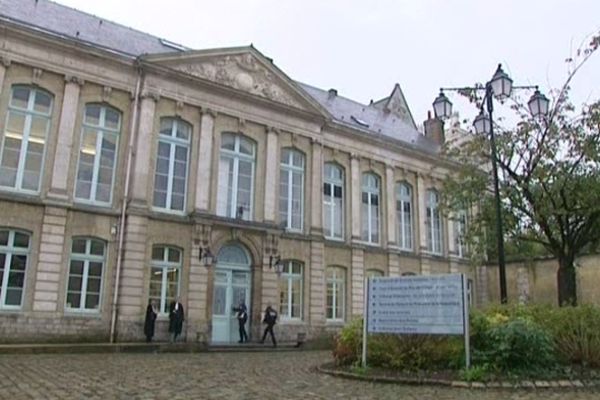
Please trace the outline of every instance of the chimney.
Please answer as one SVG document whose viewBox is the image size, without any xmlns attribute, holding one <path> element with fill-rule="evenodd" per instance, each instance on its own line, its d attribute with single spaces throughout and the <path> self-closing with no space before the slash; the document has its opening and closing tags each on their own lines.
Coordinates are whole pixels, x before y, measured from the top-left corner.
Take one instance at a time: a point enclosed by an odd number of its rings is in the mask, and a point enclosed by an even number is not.
<svg viewBox="0 0 600 400">
<path fill-rule="evenodd" d="M 330 100 L 336 97 L 337 97 L 338 93 L 336 89 L 332 88 L 328 90 L 328 99 Z"/>
<path fill-rule="evenodd" d="M 432 118 L 431 111 L 428 111 L 428 117 L 426 121 L 424 121 L 424 130 L 425 136 L 431 139 L 440 145 L 443 145 L 445 141 L 444 126 L 444 122 L 441 120 L 436 118 Z"/>
</svg>

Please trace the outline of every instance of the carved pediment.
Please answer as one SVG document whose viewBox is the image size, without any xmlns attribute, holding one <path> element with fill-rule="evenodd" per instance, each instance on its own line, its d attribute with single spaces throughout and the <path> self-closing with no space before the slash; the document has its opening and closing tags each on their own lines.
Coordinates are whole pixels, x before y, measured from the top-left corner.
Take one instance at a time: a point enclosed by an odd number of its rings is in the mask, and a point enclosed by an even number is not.
<svg viewBox="0 0 600 400">
<path fill-rule="evenodd" d="M 286 83 L 252 54 L 248 53 L 226 55 L 197 59 L 189 63 L 179 63 L 172 66 L 176 70 L 221 84 L 291 106 L 299 108 L 304 108 L 291 93 Z"/>
</svg>

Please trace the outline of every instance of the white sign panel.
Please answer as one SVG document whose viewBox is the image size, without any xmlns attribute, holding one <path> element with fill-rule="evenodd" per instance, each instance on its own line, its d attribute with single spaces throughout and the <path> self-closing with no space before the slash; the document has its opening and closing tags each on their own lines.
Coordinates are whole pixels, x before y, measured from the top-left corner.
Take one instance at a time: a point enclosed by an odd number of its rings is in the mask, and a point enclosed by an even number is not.
<svg viewBox="0 0 600 400">
<path fill-rule="evenodd" d="M 438 334 L 461 335 L 465 333 L 464 315 L 465 311 L 464 303 L 466 286 L 462 274 L 442 275 L 399 277 L 376 277 L 369 280 L 367 304 L 367 327 L 369 333 L 424 334 Z"/>
</svg>

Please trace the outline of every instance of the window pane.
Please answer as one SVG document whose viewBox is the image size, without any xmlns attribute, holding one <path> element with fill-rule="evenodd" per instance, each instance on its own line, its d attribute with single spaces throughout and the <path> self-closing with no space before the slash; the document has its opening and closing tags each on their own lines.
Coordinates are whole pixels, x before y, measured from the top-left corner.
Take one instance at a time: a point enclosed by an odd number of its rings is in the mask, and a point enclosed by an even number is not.
<svg viewBox="0 0 600 400">
<path fill-rule="evenodd" d="M 0 246 L 4 246 L 8 245 L 9 235 L 9 231 L 7 230 L 0 230 Z M 4 266 L 0 265 L 0 269 L 1 268 Z"/>
<path fill-rule="evenodd" d="M 22 289 L 16 288 L 11 288 L 6 290 L 6 297 L 5 304 L 11 306 L 21 306 L 22 294 Z"/>
<path fill-rule="evenodd" d="M 87 105 L 86 108 L 85 112 L 84 123 L 89 125 L 98 126 L 100 125 L 100 118 L 101 106 L 97 105 Z"/>
<path fill-rule="evenodd" d="M 19 254 L 20 255 L 14 254 L 13 253 L 11 260 L 10 270 L 13 271 L 17 271 L 24 272 L 26 268 L 27 259 L 27 255 Z"/>
<path fill-rule="evenodd" d="M 105 115 L 105 127 L 112 130 L 119 130 L 120 126 L 120 114 L 119 112 L 115 110 L 110 108 L 106 108 Z"/>
<path fill-rule="evenodd" d="M 180 262 L 180 256 L 181 252 L 178 250 L 171 248 L 169 248 L 168 251 L 168 261 L 171 262 Z"/>
<path fill-rule="evenodd" d="M 82 276 L 83 274 L 84 265 L 84 261 L 76 260 L 71 260 L 70 267 L 70 275 L 78 275 Z"/>
<path fill-rule="evenodd" d="M 14 244 L 13 242 L 14 247 L 24 248 L 28 248 L 29 246 L 29 235 L 23 233 L 17 232 L 15 232 L 14 237 Z M 0 235 L 1 237 L 1 232 Z"/>
<path fill-rule="evenodd" d="M 85 308 L 88 309 L 92 310 L 100 308 L 99 307 L 99 294 L 87 294 L 86 297 L 86 301 Z"/>
<path fill-rule="evenodd" d="M 101 277 L 102 275 L 103 263 L 101 262 L 90 262 L 89 265 L 88 276 L 93 277 Z"/>
<path fill-rule="evenodd" d="M 96 240 L 91 240 L 90 254 L 94 255 L 98 255 L 100 256 L 104 255 L 104 243 L 100 241 Z"/>
<path fill-rule="evenodd" d="M 38 90 L 35 91 L 34 110 L 38 112 L 46 114 L 50 114 L 51 104 L 52 100 L 49 95 Z"/>
<path fill-rule="evenodd" d="M 72 253 L 86 254 L 86 240 L 84 239 L 73 239 L 72 248 Z"/>
<path fill-rule="evenodd" d="M 164 254 L 165 248 L 161 246 L 154 246 L 152 249 L 152 259 L 154 260 L 158 260 L 162 261 L 164 258 Z"/>
<path fill-rule="evenodd" d="M 252 141 L 243 137 L 240 137 L 240 144 L 239 149 L 240 153 L 254 156 L 254 145 Z"/>
<path fill-rule="evenodd" d="M 221 148 L 224 149 L 234 151 L 235 149 L 235 136 L 232 134 L 228 133 L 224 133 L 221 138 Z"/>
<path fill-rule="evenodd" d="M 182 121 L 178 121 L 177 126 L 177 134 L 176 132 L 177 137 L 181 139 L 188 140 L 190 136 L 191 126 L 186 123 Z"/>
<path fill-rule="evenodd" d="M 11 106 L 16 108 L 27 109 L 29 100 L 29 97 L 31 92 L 29 88 L 23 87 L 14 87 L 12 91 Z"/>
<path fill-rule="evenodd" d="M 80 308 L 80 293 L 68 293 L 67 296 L 67 307 L 70 308 Z"/>
</svg>

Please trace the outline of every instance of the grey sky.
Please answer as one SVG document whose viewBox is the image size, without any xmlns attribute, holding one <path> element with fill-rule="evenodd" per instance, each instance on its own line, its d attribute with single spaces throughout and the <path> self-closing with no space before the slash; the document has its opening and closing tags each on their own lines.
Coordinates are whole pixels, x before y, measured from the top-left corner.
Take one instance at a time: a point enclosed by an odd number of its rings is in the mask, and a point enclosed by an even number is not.
<svg viewBox="0 0 600 400">
<path fill-rule="evenodd" d="M 511 0 L 507 1 L 445 0 L 307 0 L 297 1 L 275 0 L 218 0 L 209 2 L 196 0 L 101 0 L 58 0 L 58 2 L 196 49 L 247 45 L 251 43 L 293 79 L 326 89 L 333 87 L 342 95 L 364 103 L 388 96 L 396 82 L 401 85 L 417 124 L 423 121 L 440 86 L 460 86 L 486 81 L 491 77 L 498 63 L 502 63 L 516 84 L 539 84 L 543 92 L 562 83 L 567 71 L 565 60 L 580 44 L 587 35 L 600 29 L 600 0 Z M 600 97 L 600 51 L 581 72 L 573 85 L 573 96 L 576 104 Z M 455 108 L 464 117 L 474 118 L 476 111 L 457 100 Z"/>
</svg>

